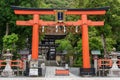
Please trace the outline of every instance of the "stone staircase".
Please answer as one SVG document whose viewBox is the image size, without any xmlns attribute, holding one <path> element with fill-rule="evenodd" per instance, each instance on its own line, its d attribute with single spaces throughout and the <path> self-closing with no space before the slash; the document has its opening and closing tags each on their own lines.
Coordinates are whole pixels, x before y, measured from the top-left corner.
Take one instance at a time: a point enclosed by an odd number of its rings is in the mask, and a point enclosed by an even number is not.
<svg viewBox="0 0 120 80">
<path fill-rule="evenodd" d="M 40 64 L 45 63 L 46 66 L 57 66 L 56 60 L 49 60 L 45 59 L 45 56 L 41 55 L 39 55 L 39 65 L 42 65 Z"/>
<path fill-rule="evenodd" d="M 57 64 L 55 60 L 49 60 L 45 61 L 46 66 L 57 66 Z"/>
</svg>

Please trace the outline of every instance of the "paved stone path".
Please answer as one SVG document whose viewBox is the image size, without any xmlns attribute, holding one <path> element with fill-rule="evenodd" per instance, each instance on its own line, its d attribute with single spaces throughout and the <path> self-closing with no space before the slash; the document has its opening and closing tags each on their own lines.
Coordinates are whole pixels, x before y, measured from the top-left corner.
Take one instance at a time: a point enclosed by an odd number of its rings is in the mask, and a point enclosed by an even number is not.
<svg viewBox="0 0 120 80">
<path fill-rule="evenodd" d="M 8 78 L 2 78 L 4 77 L 0 78 L 0 80 L 120 80 L 120 78 L 116 77 L 117 78 L 111 77 L 88 77 L 86 78 L 82 77 L 76 78 L 77 77 L 70 78 L 65 77 L 67 78 L 63 77 L 65 78 L 60 77 L 58 78 L 59 77 L 55 78 L 49 78 L 35 77 L 22 77 Z"/>
<path fill-rule="evenodd" d="M 53 67 L 47 66 L 46 69 L 46 73 L 44 77 L 12 77 L 14 78 L 9 77 L 5 78 L 7 77 L 0 77 L 0 80 L 120 80 L 120 77 L 80 77 L 79 74 L 79 68 L 69 68 L 70 73 L 69 76 L 55 76 L 55 69 L 65 69 L 62 67 Z"/>
</svg>

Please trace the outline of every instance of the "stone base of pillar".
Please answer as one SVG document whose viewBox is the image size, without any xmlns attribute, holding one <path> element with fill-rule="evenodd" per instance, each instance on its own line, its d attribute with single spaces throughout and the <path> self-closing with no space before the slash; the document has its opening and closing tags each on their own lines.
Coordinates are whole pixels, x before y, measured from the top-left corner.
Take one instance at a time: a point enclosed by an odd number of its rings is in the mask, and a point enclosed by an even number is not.
<svg viewBox="0 0 120 80">
<path fill-rule="evenodd" d="M 30 64 L 29 76 L 38 76 L 38 60 L 32 60 L 31 59 Z"/>
<path fill-rule="evenodd" d="M 80 76 L 94 76 L 95 74 L 95 68 L 80 68 Z"/>
</svg>

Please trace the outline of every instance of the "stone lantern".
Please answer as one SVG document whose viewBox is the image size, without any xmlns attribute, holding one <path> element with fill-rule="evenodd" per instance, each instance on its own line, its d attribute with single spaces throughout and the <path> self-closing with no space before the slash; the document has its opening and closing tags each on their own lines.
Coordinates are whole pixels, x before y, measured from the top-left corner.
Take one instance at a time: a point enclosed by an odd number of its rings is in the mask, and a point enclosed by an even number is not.
<svg viewBox="0 0 120 80">
<path fill-rule="evenodd" d="M 7 77 L 11 77 L 14 76 L 14 73 L 12 69 L 11 68 L 10 63 L 11 65 L 11 60 L 13 55 L 11 54 L 9 49 L 7 49 L 7 51 L 4 55 L 3 53 L 3 57 L 5 57 L 6 66 L 5 67 L 3 70 L 3 73 L 2 71 L 1 76 Z"/>
<path fill-rule="evenodd" d="M 118 61 L 117 56 L 120 56 L 120 53 L 116 52 L 111 52 L 111 54 L 110 54 L 112 62 L 113 62 L 112 67 L 109 71 L 109 74 L 106 76 L 116 77 L 120 76 L 120 69 L 118 68 L 117 61 Z"/>
</svg>

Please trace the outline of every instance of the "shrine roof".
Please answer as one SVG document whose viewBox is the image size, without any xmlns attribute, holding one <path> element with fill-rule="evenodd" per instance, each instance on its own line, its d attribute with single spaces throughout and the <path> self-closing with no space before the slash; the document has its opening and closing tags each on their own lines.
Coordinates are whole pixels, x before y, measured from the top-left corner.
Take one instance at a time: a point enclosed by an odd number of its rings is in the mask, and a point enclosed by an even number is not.
<svg viewBox="0 0 120 80">
<path fill-rule="evenodd" d="M 28 8 L 17 6 L 11 6 L 12 9 L 17 10 L 24 10 L 37 11 L 50 11 L 57 10 L 61 10 L 74 11 L 94 11 L 97 10 L 95 11 L 104 10 L 108 10 L 110 8 L 108 7 L 93 8 Z"/>
</svg>

